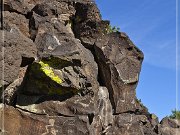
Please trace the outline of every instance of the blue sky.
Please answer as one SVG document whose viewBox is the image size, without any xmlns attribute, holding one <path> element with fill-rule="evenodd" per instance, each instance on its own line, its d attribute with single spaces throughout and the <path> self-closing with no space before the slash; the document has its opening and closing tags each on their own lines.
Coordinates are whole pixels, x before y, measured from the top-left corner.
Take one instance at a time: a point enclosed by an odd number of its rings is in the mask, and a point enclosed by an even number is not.
<svg viewBox="0 0 180 135">
<path fill-rule="evenodd" d="M 101 12 L 102 16 L 104 20 L 110 20 L 112 26 L 120 27 L 120 31 L 126 32 L 131 39 L 137 47 L 141 49 L 144 53 L 145 57 L 142 67 L 139 84 L 137 88 L 137 97 L 142 100 L 143 104 L 148 107 L 149 111 L 152 113 L 154 113 L 161 119 L 166 116 L 171 114 L 171 110 L 176 107 L 176 0 L 137 0 L 95 0 Z"/>
</svg>

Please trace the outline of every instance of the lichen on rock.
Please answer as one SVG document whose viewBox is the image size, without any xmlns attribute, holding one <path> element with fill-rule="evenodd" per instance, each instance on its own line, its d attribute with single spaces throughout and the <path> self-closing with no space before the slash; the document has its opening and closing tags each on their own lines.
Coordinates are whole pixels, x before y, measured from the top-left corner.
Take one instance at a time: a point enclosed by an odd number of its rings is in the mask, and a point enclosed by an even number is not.
<svg viewBox="0 0 180 135">
<path fill-rule="evenodd" d="M 62 82 L 61 78 L 59 76 L 55 75 L 54 71 L 53 71 L 52 67 L 51 67 L 46 63 L 42 61 L 39 62 L 39 63 L 41 66 L 40 70 L 41 70 L 49 77 L 54 81 L 58 83 L 59 84 L 63 83 Z"/>
<path fill-rule="evenodd" d="M 76 94 L 78 90 L 76 88 L 70 87 L 64 87 L 63 84 L 65 82 L 62 74 L 61 68 L 57 70 L 58 64 L 60 68 L 61 66 L 61 65 L 60 61 L 51 58 L 47 60 L 42 60 L 38 62 L 35 62 L 29 67 L 27 77 L 27 82 L 29 79 L 29 84 L 28 82 L 25 86 L 26 91 L 30 92 L 31 93 L 41 94 L 54 95 L 63 95 L 68 93 L 72 93 Z"/>
</svg>

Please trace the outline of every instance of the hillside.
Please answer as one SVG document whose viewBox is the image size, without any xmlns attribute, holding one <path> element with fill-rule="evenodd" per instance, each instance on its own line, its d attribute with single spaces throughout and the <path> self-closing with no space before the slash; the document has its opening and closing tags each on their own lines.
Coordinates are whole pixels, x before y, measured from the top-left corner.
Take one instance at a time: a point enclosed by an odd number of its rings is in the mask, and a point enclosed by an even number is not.
<svg viewBox="0 0 180 135">
<path fill-rule="evenodd" d="M 0 91 L 1 96 L 0 113 L 0 133 L 6 135 L 176 135 L 180 135 L 180 121 L 165 117 L 160 123 L 156 115 L 149 113 L 147 108 L 140 103 L 136 96 L 136 87 L 138 83 L 141 66 L 144 56 L 143 52 L 135 46 L 126 33 L 111 30 L 110 22 L 106 20 L 102 20 L 100 12 L 95 3 L 91 0 L 4 0 L 4 5 L 3 28 L 0 32 L 1 37 L 0 42 L 1 53 L 0 58 L 0 70 L 1 74 Z"/>
</svg>

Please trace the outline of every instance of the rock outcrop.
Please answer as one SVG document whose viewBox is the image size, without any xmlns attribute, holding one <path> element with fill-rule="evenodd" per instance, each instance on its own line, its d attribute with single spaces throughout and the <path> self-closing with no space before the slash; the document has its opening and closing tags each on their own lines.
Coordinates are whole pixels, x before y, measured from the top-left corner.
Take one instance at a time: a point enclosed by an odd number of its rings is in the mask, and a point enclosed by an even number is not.
<svg viewBox="0 0 180 135">
<path fill-rule="evenodd" d="M 126 34 L 122 32 L 109 32 L 109 21 L 102 20 L 100 13 L 94 1 L 90 0 L 20 0 L 16 1 L 12 0 L 4 0 L 3 22 L 0 32 L 1 37 L 0 42 L 0 92 L 1 96 L 0 111 L 0 134 L 11 135 L 109 135 L 169 135 L 180 134 L 180 127 L 179 122 L 165 117 L 160 123 L 158 118 L 148 112 L 147 108 L 142 105 L 137 99 L 135 90 L 138 83 L 141 66 L 143 59 L 143 53 L 137 48 Z"/>
</svg>

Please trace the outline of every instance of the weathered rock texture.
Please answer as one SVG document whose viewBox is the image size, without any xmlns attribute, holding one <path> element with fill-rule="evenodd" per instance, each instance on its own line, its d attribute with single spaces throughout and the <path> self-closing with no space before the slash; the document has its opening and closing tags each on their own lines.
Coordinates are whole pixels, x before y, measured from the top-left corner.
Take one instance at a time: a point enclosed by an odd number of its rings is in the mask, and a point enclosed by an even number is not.
<svg viewBox="0 0 180 135">
<path fill-rule="evenodd" d="M 0 32 L 1 37 L 0 42 L 0 92 L 1 96 L 0 113 L 0 134 L 11 135 L 169 135 L 180 134 L 180 127 L 179 122 L 168 118 L 163 119 L 160 123 L 155 115 L 148 113 L 147 109 L 137 100 L 135 91 L 139 78 L 143 57 L 143 53 L 136 47 L 125 33 L 121 32 L 108 33 L 109 21 L 102 20 L 100 13 L 95 3 L 91 0 L 5 0 L 4 5 L 3 28 Z"/>
</svg>

